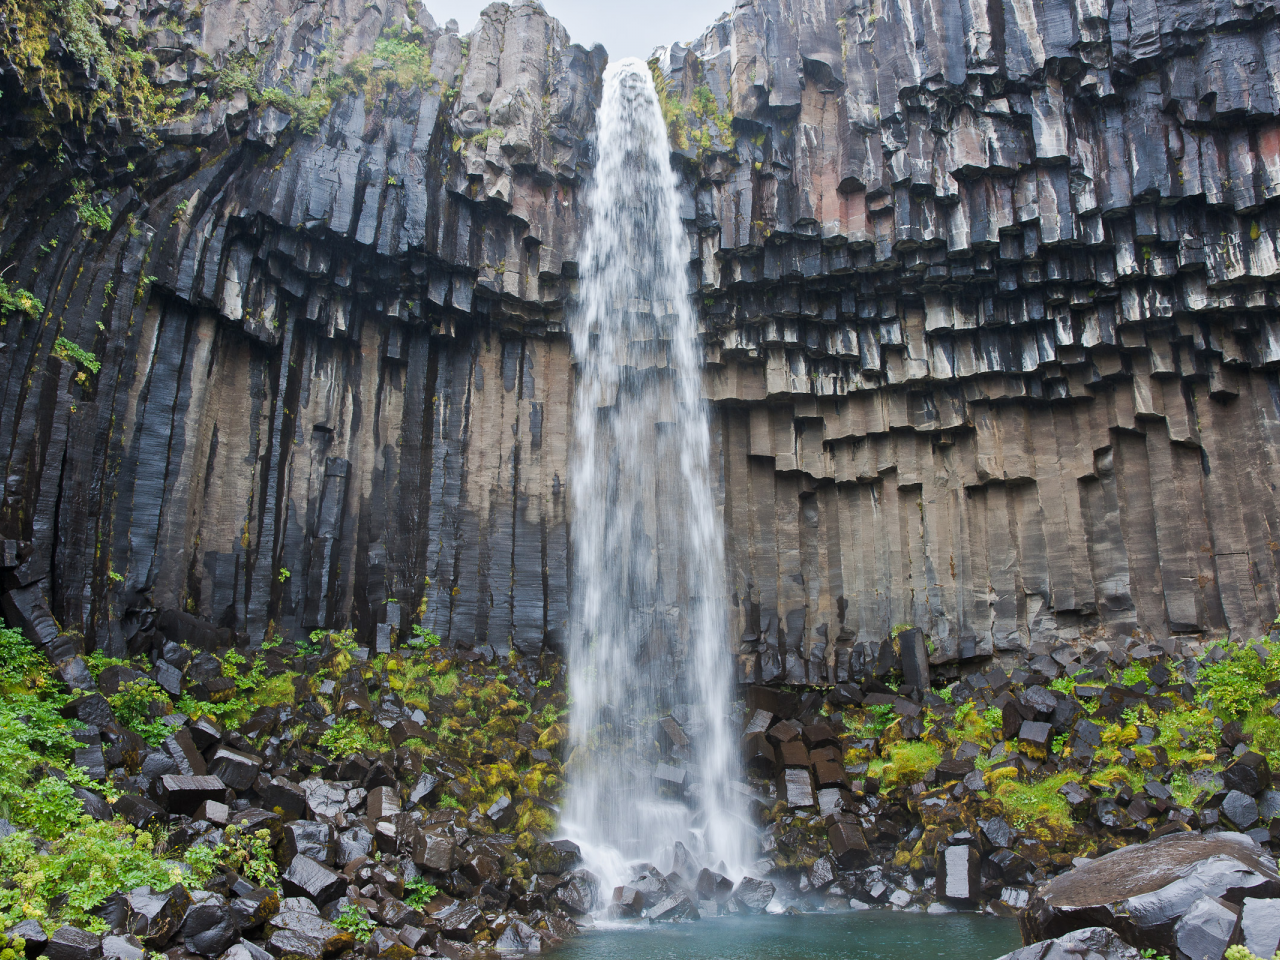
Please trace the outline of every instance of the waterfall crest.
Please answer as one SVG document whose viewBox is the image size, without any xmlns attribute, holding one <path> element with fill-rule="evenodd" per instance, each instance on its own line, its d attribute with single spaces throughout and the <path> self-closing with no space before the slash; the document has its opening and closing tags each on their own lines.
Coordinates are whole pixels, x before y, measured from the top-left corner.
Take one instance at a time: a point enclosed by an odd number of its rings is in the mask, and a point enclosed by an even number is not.
<svg viewBox="0 0 1280 960">
<path fill-rule="evenodd" d="M 728 647 L 722 531 L 711 487 L 709 416 L 701 391 L 702 359 L 688 276 L 689 242 L 680 215 L 676 177 L 670 166 L 667 132 L 649 69 L 640 60 L 623 60 L 607 68 L 598 120 L 598 163 L 588 201 L 591 219 L 581 260 L 580 303 L 572 318 L 572 342 L 579 373 L 571 480 L 575 590 L 569 636 L 572 745 L 563 830 L 577 843 L 606 892 L 627 880 L 638 863 L 669 871 L 693 861 L 739 877 L 748 862 L 750 833 L 737 790 L 739 755 L 731 712 L 732 665 Z"/>
</svg>

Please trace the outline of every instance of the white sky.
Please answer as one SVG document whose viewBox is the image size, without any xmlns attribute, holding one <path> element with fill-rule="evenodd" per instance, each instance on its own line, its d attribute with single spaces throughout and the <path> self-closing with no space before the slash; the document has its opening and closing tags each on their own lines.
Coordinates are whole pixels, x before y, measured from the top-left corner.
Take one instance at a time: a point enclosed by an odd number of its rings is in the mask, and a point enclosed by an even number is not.
<svg viewBox="0 0 1280 960">
<path fill-rule="evenodd" d="M 631 56 L 647 58 L 656 46 L 696 40 L 734 0 L 589 0 L 542 0 L 544 7 L 564 24 L 572 41 L 589 48 L 596 42 L 603 43 L 613 61 Z M 449 19 L 456 19 L 463 34 L 470 32 L 489 0 L 426 0 L 424 5 L 441 26 Z"/>
</svg>

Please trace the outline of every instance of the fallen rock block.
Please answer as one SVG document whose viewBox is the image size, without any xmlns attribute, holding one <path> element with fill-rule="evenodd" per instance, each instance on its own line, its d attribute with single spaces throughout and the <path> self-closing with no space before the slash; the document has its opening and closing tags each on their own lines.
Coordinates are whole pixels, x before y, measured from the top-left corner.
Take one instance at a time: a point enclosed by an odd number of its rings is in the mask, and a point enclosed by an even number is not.
<svg viewBox="0 0 1280 960">
<path fill-rule="evenodd" d="M 1125 943 L 1115 931 L 1105 927 L 1085 927 L 1066 934 L 1059 938 L 1034 943 L 1007 954 L 998 960 L 1140 960 L 1141 955 L 1137 949 Z"/>
<path fill-rule="evenodd" d="M 738 885 L 733 894 L 733 898 L 741 908 L 751 913 L 760 913 L 764 911 L 772 900 L 776 891 L 773 883 L 749 877 L 745 877 Z"/>
<path fill-rule="evenodd" d="M 1174 927 L 1199 899 L 1209 897 L 1236 903 L 1247 897 L 1268 898 L 1280 896 L 1280 877 L 1275 863 L 1254 840 L 1241 834 L 1221 833 L 1206 835 L 1179 833 L 1144 844 L 1129 846 L 1083 864 L 1039 886 L 1020 922 L 1024 941 L 1032 943 L 1052 939 L 1086 927 L 1106 926 L 1118 932 L 1125 941 L 1140 948 L 1170 952 L 1174 947 Z"/>
<path fill-rule="evenodd" d="M 182 885 L 176 885 L 163 892 L 152 892 L 149 887 L 143 887 L 128 893 L 128 903 L 130 912 L 131 932 L 140 938 L 145 946 L 153 950 L 164 947 L 180 930 L 187 910 L 192 904 L 190 893 Z"/>
<path fill-rule="evenodd" d="M 97 960 L 103 955 L 100 937 L 82 929 L 71 926 L 63 926 L 50 935 L 46 948 L 46 957 L 50 960 Z"/>
<path fill-rule="evenodd" d="M 288 869 L 281 877 L 283 890 L 289 896 L 306 898 L 321 907 L 345 894 L 347 884 L 346 878 L 318 861 L 306 855 L 297 855 L 293 860 Z"/>
<path fill-rule="evenodd" d="M 1195 960 L 1222 960 L 1228 947 L 1238 940 L 1237 933 L 1240 921 L 1240 908 L 1216 897 L 1206 896 L 1196 901 L 1174 927 L 1173 940 L 1179 956 Z"/>
</svg>

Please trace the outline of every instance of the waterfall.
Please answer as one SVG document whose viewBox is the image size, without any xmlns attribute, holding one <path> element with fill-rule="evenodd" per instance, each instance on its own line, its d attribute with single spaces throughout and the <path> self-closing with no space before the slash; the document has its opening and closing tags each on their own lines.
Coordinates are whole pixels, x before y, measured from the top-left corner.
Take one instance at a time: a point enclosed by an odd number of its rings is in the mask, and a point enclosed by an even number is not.
<svg viewBox="0 0 1280 960">
<path fill-rule="evenodd" d="M 566 835 L 581 845 L 587 865 L 600 878 L 605 895 L 646 862 L 665 872 L 695 863 L 739 877 L 748 863 L 750 833 L 737 790 L 739 755 L 732 710 L 732 670 L 725 605 L 723 539 L 711 486 L 709 410 L 702 396 L 702 358 L 688 275 L 689 249 L 661 110 L 648 66 L 633 58 L 608 66 L 597 126 L 598 160 L 588 202 L 591 217 L 582 252 L 579 305 L 572 315 L 572 343 L 579 374 L 571 481 L 574 604 L 569 634 L 572 751 L 563 824 Z"/>
</svg>

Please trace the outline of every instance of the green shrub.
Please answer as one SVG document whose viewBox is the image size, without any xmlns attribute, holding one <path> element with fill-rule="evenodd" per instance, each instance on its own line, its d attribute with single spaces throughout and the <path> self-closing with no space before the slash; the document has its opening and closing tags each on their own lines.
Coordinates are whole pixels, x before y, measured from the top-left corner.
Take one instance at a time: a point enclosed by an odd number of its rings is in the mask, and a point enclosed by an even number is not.
<svg viewBox="0 0 1280 960">
<path fill-rule="evenodd" d="M 409 906 L 418 910 L 424 909 L 439 893 L 438 888 L 421 877 L 417 877 L 406 881 L 404 902 Z"/>
<path fill-rule="evenodd" d="M 60 336 L 56 340 L 52 353 L 58 359 L 74 361 L 91 373 L 96 374 L 100 371 L 101 365 L 94 354 L 83 349 L 72 341 Z"/>
<path fill-rule="evenodd" d="M 1251 647 L 1238 648 L 1225 660 L 1203 666 L 1197 683 L 1197 692 L 1204 704 L 1210 705 L 1213 711 L 1225 720 L 1240 720 L 1269 704 L 1265 690 L 1266 684 L 1280 680 L 1280 645 L 1266 642 L 1262 644 L 1270 653 L 1266 661 L 1262 661 Z"/>
<path fill-rule="evenodd" d="M 362 907 L 355 904 L 350 904 L 342 909 L 338 918 L 332 922 L 335 926 L 352 934 L 358 942 L 364 942 L 368 940 L 376 928 L 376 924 Z"/>
<path fill-rule="evenodd" d="M 98 24 L 101 5 L 93 0 L 44 0 L 45 6 L 61 20 L 63 31 L 62 39 L 69 52 L 86 71 L 96 66 L 102 82 L 108 90 L 117 83 L 114 60 Z"/>
<path fill-rule="evenodd" d="M 261 886 L 274 886 L 279 878 L 279 872 L 270 848 L 270 832 L 265 829 L 246 834 L 237 824 L 230 824 L 224 832 L 223 841 L 215 847 L 199 844 L 192 846 L 186 851 L 185 860 L 197 880 L 205 881 L 221 866 L 225 866 L 251 882 Z"/>
<path fill-rule="evenodd" d="M 428 631 L 420 625 L 414 624 L 412 628 L 413 637 L 408 643 L 409 646 L 417 649 L 423 649 L 440 646 L 441 638 L 437 635 Z"/>
<path fill-rule="evenodd" d="M 90 231 L 95 230 L 108 231 L 112 225 L 112 218 L 108 209 L 104 206 L 95 202 L 88 182 L 81 180 L 73 181 L 73 193 L 68 203 L 76 208 L 78 218 Z"/>
<path fill-rule="evenodd" d="M 360 725 L 356 720 L 349 718 L 337 721 L 320 739 L 319 746 L 329 751 L 332 756 L 349 756 L 355 754 L 364 754 L 377 751 L 381 744 L 381 737 L 376 741 L 369 731 Z M 378 732 L 382 731 L 382 727 L 377 727 Z"/>
<path fill-rule="evenodd" d="M 0 279 L 0 322 L 7 322 L 8 316 L 14 312 L 37 318 L 44 310 L 44 304 L 33 295 L 30 291 Z"/>
<path fill-rule="evenodd" d="M 118 721 L 140 736 L 151 746 L 160 746 L 173 730 L 159 718 L 172 712 L 172 704 L 167 693 L 155 681 L 148 678 L 142 678 L 123 685 L 117 694 L 107 698 Z"/>
<path fill-rule="evenodd" d="M 16 684 L 24 684 L 28 677 L 49 666 L 48 661 L 35 650 L 20 630 L 9 628 L 0 628 L 0 684 L 6 687 Z"/>
<path fill-rule="evenodd" d="M 52 838 L 46 851 L 38 854 L 30 834 L 19 833 L 0 841 L 0 873 L 8 882 L 0 885 L 0 914 L 6 927 L 23 919 L 52 920 L 56 913 L 58 923 L 67 923 L 102 932 L 106 924 L 88 913 L 116 891 L 146 885 L 163 890 L 184 879 L 180 864 L 160 859 L 156 854 L 157 838 L 150 833 L 141 831 L 122 821 L 97 821 L 84 817 L 71 828 Z M 55 911 L 52 902 L 59 897 L 66 897 L 65 905 Z"/>
</svg>

